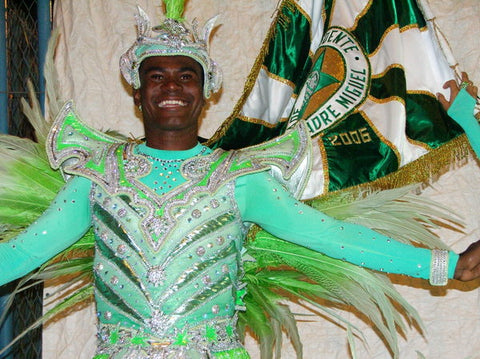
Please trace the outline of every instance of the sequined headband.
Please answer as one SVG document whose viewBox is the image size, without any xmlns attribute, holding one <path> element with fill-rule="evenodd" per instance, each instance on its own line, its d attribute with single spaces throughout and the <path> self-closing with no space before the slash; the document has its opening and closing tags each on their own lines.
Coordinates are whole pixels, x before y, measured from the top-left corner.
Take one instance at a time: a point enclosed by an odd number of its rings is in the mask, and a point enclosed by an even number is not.
<svg viewBox="0 0 480 359">
<path fill-rule="evenodd" d="M 123 76 L 130 85 L 137 90 L 140 86 L 139 68 L 142 61 L 149 57 L 156 56 L 173 56 L 180 55 L 192 58 L 202 66 L 204 74 L 204 97 L 209 98 L 210 94 L 219 90 L 222 82 L 222 74 L 216 63 L 210 57 L 208 51 L 208 42 L 210 34 L 216 20 L 216 17 L 209 20 L 204 26 L 201 32 L 202 36 L 199 37 L 196 20 L 190 25 L 186 21 L 168 18 L 160 25 L 151 28 L 150 20 L 144 11 L 138 6 L 138 14 L 135 16 L 137 24 L 137 38 L 133 45 L 120 57 L 120 69 Z"/>
</svg>

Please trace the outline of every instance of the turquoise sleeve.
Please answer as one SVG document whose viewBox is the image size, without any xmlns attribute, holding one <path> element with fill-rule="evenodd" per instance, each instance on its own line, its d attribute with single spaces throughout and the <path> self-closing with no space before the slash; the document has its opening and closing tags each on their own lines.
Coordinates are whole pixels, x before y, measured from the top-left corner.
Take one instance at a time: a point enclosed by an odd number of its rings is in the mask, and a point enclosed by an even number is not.
<svg viewBox="0 0 480 359">
<path fill-rule="evenodd" d="M 448 114 L 463 128 L 472 147 L 477 157 L 480 158 L 480 125 L 474 115 L 474 108 L 476 101 L 465 89 L 461 89 L 453 103 L 448 110 Z"/>
<path fill-rule="evenodd" d="M 401 274 L 428 279 L 430 275 L 431 250 L 419 248 L 399 242 L 360 225 L 348 223 L 334 219 L 295 199 L 273 178 L 266 172 L 241 177 L 237 179 L 235 196 L 244 220 L 257 224 L 272 234 L 283 239 L 309 248 L 334 258 L 341 259 L 357 265 L 379 271 Z M 449 252 L 449 278 L 452 278 L 458 258 L 457 254 Z"/>
<path fill-rule="evenodd" d="M 42 215 L 22 233 L 8 241 L 0 243 L 0 285 L 7 283 L 28 273 L 77 241 L 89 228 L 91 224 L 91 212 L 89 200 L 89 195 L 91 184 L 90 180 L 80 177 L 73 177 L 57 195 L 54 200 Z"/>
</svg>

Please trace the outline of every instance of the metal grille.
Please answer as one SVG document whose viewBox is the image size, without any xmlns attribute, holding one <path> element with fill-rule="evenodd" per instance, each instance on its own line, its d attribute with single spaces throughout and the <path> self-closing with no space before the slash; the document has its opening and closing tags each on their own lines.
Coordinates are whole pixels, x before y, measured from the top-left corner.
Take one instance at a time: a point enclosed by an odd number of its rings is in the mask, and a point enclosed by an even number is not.
<svg viewBox="0 0 480 359">
<path fill-rule="evenodd" d="M 33 129 L 21 110 L 20 99 L 28 97 L 26 81 L 30 79 L 33 83 L 35 88 L 39 88 L 39 74 L 38 55 L 39 51 L 37 11 L 37 0 L 0 0 L 5 1 L 6 9 L 6 51 L 7 73 L 8 111 L 8 125 L 9 133 L 17 136 L 30 138 L 34 137 Z M 20 334 L 42 315 L 42 304 L 43 286 L 34 286 L 22 292 L 17 296 L 10 313 L 12 336 L 15 337 Z M 41 327 L 30 332 L 25 336 L 2 358 L 15 359 L 40 359 L 42 350 L 41 345 Z"/>
<path fill-rule="evenodd" d="M 39 75 L 38 62 L 38 43 L 37 20 L 37 1 L 25 0 L 7 1 L 7 2 L 6 14 L 7 22 L 7 67 L 9 106 L 8 104 L 9 133 L 15 135 L 22 137 L 28 137 L 32 138 L 33 134 L 32 128 L 21 111 L 20 99 L 28 97 L 26 90 L 26 85 L 28 78 L 32 81 L 35 87 L 38 88 L 38 79 Z"/>
<path fill-rule="evenodd" d="M 43 285 L 39 285 L 30 288 L 18 295 L 12 307 L 13 325 L 13 330 L 14 336 L 16 336 L 23 332 L 26 328 L 42 315 L 43 302 L 42 298 L 43 290 Z M 31 331 L 21 339 L 12 349 L 12 357 L 16 359 L 40 359 L 42 352 L 41 342 L 42 336 L 42 328 L 40 327 Z"/>
</svg>

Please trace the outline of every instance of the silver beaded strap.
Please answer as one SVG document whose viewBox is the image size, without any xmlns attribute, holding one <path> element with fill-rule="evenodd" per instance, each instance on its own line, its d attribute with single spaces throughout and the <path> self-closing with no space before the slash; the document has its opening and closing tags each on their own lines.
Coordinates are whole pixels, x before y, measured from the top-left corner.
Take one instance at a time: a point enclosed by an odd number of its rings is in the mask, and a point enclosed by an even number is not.
<svg viewBox="0 0 480 359">
<path fill-rule="evenodd" d="M 436 286 L 445 286 L 448 282 L 448 270 L 449 252 L 446 250 L 433 249 L 431 254 L 431 258 L 430 277 L 429 281 L 431 285 Z"/>
</svg>

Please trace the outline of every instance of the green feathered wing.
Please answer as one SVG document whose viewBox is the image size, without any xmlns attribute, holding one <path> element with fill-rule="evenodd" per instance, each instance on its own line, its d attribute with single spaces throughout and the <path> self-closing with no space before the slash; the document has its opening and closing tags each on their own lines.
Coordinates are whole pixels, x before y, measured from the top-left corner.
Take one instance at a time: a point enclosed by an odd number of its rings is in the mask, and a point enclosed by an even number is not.
<svg viewBox="0 0 480 359">
<path fill-rule="evenodd" d="M 245 304 L 246 310 L 239 314 L 239 332 L 243 334 L 248 326 L 259 340 L 262 358 L 280 357 L 282 331 L 287 333 L 294 346 L 298 357 L 302 358 L 302 346 L 296 323 L 296 317 L 285 304 L 287 300 L 296 301 L 308 306 L 339 323 L 343 323 L 351 339 L 351 330 L 356 330 L 332 308 L 352 305 L 371 320 L 387 342 L 393 353 L 397 354 L 397 328 L 405 328 L 404 318 L 421 323 L 417 313 L 399 294 L 384 275 L 320 254 L 306 248 L 283 241 L 254 226 L 250 233 L 243 252 L 245 295 L 238 298 L 239 305 Z M 44 120 L 37 102 L 32 95 L 30 106 L 24 101 L 24 111 L 35 128 L 38 142 L 0 134 L 0 152 L 4 160 L 0 162 L 0 235 L 2 240 L 7 240 L 32 223 L 45 209 L 64 183 L 61 173 L 50 168 L 46 154 L 44 142 L 50 123 Z M 451 216 L 448 210 L 440 208 L 437 204 L 410 195 L 411 187 L 366 194 L 345 190 L 310 201 L 310 205 L 336 218 L 365 225 L 397 239 L 407 241 L 412 238 L 417 242 L 427 246 L 444 247 L 429 230 L 445 221 L 450 227 L 458 225 Z M 15 292 L 21 291 L 28 281 L 41 281 L 61 278 L 64 284 L 59 290 L 68 289 L 69 294 L 29 328 L 40 325 L 54 316 L 93 298 L 92 271 L 94 238 L 91 230 L 74 245 L 38 269 L 21 280 Z M 55 79 L 53 71 L 46 71 L 49 76 L 47 83 L 47 94 L 52 114 L 60 108 L 55 93 Z"/>
</svg>

